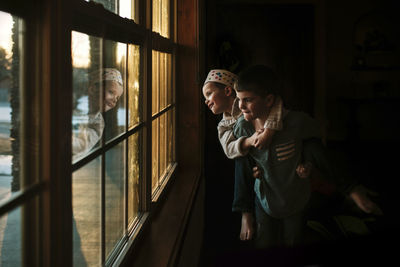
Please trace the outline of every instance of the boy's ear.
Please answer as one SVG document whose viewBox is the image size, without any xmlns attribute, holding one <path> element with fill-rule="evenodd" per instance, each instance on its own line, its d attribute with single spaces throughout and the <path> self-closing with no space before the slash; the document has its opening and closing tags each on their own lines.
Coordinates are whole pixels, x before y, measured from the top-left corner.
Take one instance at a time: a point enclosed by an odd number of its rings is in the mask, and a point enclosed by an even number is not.
<svg viewBox="0 0 400 267">
<path fill-rule="evenodd" d="M 224 89 L 226 97 L 227 96 L 232 96 L 233 92 L 233 88 L 230 86 L 226 86 Z"/>
<path fill-rule="evenodd" d="M 266 96 L 267 106 L 268 108 L 272 107 L 274 103 L 275 99 L 275 96 L 273 94 L 269 94 Z"/>
</svg>

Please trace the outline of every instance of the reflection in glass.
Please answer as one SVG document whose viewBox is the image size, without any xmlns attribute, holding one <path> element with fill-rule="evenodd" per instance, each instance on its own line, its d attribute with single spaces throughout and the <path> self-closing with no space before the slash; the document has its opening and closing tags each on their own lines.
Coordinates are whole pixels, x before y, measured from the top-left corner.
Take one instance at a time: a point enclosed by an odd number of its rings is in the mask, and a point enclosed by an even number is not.
<svg viewBox="0 0 400 267">
<path fill-rule="evenodd" d="M 112 68 L 118 70 L 122 76 L 122 92 L 120 88 L 112 93 L 109 92 L 109 88 L 105 88 L 104 93 L 105 94 L 104 98 L 105 102 L 104 105 L 106 113 L 105 114 L 105 133 L 106 141 L 110 140 L 117 136 L 125 131 L 126 127 L 126 98 L 122 94 L 124 90 L 126 78 L 126 65 L 127 45 L 125 44 L 112 41 L 108 40 L 104 40 L 104 51 L 105 51 L 103 56 L 104 64 L 108 68 Z M 107 106 L 112 108 L 107 110 Z"/>
<path fill-rule="evenodd" d="M 110 50 L 106 50 L 106 55 L 102 53 L 102 39 L 77 32 L 72 32 L 71 41 L 71 47 L 73 70 L 73 104 L 72 127 L 72 152 L 74 161 L 84 156 L 94 148 L 100 146 L 103 133 L 105 128 L 105 118 L 115 123 L 122 129 L 125 124 L 125 110 L 118 107 L 124 107 L 124 99 L 122 96 L 124 90 L 123 86 L 124 80 L 122 75 L 124 68 L 120 68 L 117 64 L 109 64 L 104 67 L 102 65 L 102 58 L 108 54 L 114 55 L 119 65 L 125 65 L 120 62 L 124 61 L 125 49 L 126 45 L 121 44 L 117 44 Z M 106 117 L 103 117 L 103 111 Z"/>
<path fill-rule="evenodd" d="M 106 220 L 105 224 L 105 245 L 106 257 L 108 257 L 118 242 L 118 241 L 122 239 L 124 232 L 124 218 L 125 203 L 124 198 L 125 164 L 125 140 L 106 152 L 105 162 L 106 160 L 105 195 L 105 216 Z"/>
<path fill-rule="evenodd" d="M 152 120 L 152 192 L 154 193 L 158 186 L 159 170 L 159 118 Z"/>
<path fill-rule="evenodd" d="M 18 208 L 0 217 L 0 266 L 22 266 L 22 260 L 21 231 L 22 227 L 21 222 L 21 208 Z"/>
<path fill-rule="evenodd" d="M 139 184 L 140 168 L 139 159 L 140 153 L 139 140 L 140 142 L 139 134 L 141 133 L 136 133 L 129 137 L 128 144 L 128 204 L 128 225 L 131 225 L 134 221 L 138 214 L 139 208 Z"/>
<path fill-rule="evenodd" d="M 72 193 L 73 215 L 73 260 L 74 266 L 85 266 L 86 263 L 89 266 L 100 266 L 101 262 L 101 158 L 99 157 L 73 173 L 72 180 Z"/>
<path fill-rule="evenodd" d="M 129 91 L 128 98 L 129 115 L 128 113 L 129 121 L 129 128 L 137 124 L 141 121 L 141 116 L 139 108 L 139 87 L 140 53 L 139 46 L 135 45 L 129 45 L 128 48 L 128 89 Z"/>
</svg>

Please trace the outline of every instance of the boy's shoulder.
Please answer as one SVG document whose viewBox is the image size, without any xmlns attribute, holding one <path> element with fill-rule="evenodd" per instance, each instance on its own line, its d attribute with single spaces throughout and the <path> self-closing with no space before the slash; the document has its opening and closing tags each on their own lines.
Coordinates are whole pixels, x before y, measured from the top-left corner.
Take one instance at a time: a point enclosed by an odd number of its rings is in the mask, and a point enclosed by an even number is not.
<svg viewBox="0 0 400 267">
<path fill-rule="evenodd" d="M 249 122 L 245 120 L 243 115 L 241 115 L 237 120 L 234 126 L 234 135 L 237 137 L 245 136 L 249 135 L 253 128 L 252 124 Z"/>
</svg>

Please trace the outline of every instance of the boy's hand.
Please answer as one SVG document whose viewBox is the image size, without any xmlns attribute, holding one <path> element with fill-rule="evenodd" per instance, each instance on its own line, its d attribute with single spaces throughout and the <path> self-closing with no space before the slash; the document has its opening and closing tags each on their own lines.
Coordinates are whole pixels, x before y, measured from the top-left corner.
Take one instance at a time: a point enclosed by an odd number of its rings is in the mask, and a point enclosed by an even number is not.
<svg viewBox="0 0 400 267">
<path fill-rule="evenodd" d="M 273 136 L 275 132 L 275 130 L 273 130 L 266 128 L 268 129 L 261 129 L 257 131 L 257 135 L 254 143 L 254 147 L 261 150 L 262 149 L 267 148 L 270 144 Z"/>
<path fill-rule="evenodd" d="M 261 168 L 258 167 L 258 166 L 254 166 L 256 167 L 253 167 L 253 177 L 257 179 L 261 179 L 262 176 L 262 172 Z"/>
<path fill-rule="evenodd" d="M 312 168 L 312 164 L 309 162 L 305 162 L 307 163 L 303 163 L 299 164 L 296 170 L 297 173 L 300 178 L 308 178 L 311 174 Z"/>
<path fill-rule="evenodd" d="M 379 195 L 377 193 L 370 190 L 361 185 L 359 185 L 354 188 L 350 194 L 350 198 L 352 199 L 361 210 L 369 214 L 379 215 L 383 215 L 383 213 L 379 206 L 371 200 L 368 196 L 368 195 L 375 196 Z"/>
</svg>

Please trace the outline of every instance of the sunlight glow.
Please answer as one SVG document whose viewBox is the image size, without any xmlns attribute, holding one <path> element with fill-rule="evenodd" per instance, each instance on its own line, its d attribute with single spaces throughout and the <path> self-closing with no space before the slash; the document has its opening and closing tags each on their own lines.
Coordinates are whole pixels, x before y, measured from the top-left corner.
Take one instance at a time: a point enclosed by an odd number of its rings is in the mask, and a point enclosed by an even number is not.
<svg viewBox="0 0 400 267">
<path fill-rule="evenodd" d="M 88 68 L 91 62 L 89 52 L 90 51 L 89 36 L 85 34 L 73 31 L 72 34 L 71 42 L 71 46 L 72 64 L 74 68 Z"/>
<path fill-rule="evenodd" d="M 12 31 L 13 23 L 12 16 L 8 13 L 7 13 L 0 11 L 0 26 L 1 24 L 0 31 L 0 47 L 4 48 L 6 51 L 8 57 L 11 57 L 12 53 Z"/>
</svg>

